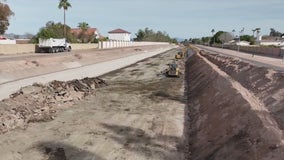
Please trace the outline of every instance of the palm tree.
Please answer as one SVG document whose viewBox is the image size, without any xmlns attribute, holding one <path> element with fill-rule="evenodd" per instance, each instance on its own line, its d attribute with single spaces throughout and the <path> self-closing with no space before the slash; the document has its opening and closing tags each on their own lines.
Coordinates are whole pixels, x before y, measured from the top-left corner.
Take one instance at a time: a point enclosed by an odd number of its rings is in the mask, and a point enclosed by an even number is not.
<svg viewBox="0 0 284 160">
<path fill-rule="evenodd" d="M 84 22 L 80 22 L 79 24 L 78 22 L 78 26 L 81 30 L 78 36 L 78 37 L 81 41 L 81 42 L 85 43 L 86 42 L 92 41 L 92 37 L 94 37 L 94 35 L 90 35 L 93 33 L 89 33 L 87 32 L 89 28 L 90 28 L 88 23 Z"/>
<path fill-rule="evenodd" d="M 260 37 L 260 34 L 259 36 L 261 28 L 257 28 L 255 29 L 256 33 L 256 37 L 258 41 Z"/>
<path fill-rule="evenodd" d="M 66 38 L 66 14 L 65 11 L 66 13 L 66 9 L 67 11 L 69 7 L 72 7 L 70 3 L 69 4 L 68 0 L 59 0 L 59 3 L 58 8 L 61 9 L 63 8 L 64 12 L 64 35 Z"/>
<path fill-rule="evenodd" d="M 212 36 L 214 34 L 215 30 L 213 29 L 211 30 Z"/>
<path fill-rule="evenodd" d="M 252 30 L 253 34 L 253 37 L 255 37 L 255 35 L 256 29 L 254 29 Z"/>
<path fill-rule="evenodd" d="M 234 29 L 232 30 L 233 36 L 233 38 L 235 38 L 235 34 L 236 30 Z"/>
<path fill-rule="evenodd" d="M 84 22 L 80 22 L 78 25 L 79 28 L 84 32 L 88 30 L 90 28 L 88 23 Z"/>
<path fill-rule="evenodd" d="M 257 33 L 258 34 L 259 34 L 261 29 L 262 28 L 257 28 L 255 29 Z"/>
<path fill-rule="evenodd" d="M 214 34 L 215 30 L 213 28 L 211 31 L 213 39 L 212 45 L 213 44 L 215 43 L 215 39 Z"/>
</svg>

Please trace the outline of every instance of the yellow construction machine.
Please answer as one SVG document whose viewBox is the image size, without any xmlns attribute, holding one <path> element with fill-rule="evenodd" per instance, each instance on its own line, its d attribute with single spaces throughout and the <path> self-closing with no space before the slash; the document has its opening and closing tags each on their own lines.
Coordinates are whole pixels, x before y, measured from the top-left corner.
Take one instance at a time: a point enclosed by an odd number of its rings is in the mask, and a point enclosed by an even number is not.
<svg viewBox="0 0 284 160">
<path fill-rule="evenodd" d="M 181 51 L 177 51 L 179 52 L 175 55 L 175 59 L 183 59 L 184 58 L 187 51 L 187 48 L 185 47 L 181 49 L 179 50 Z"/>
<path fill-rule="evenodd" d="M 180 51 L 175 55 L 175 59 L 182 59 L 184 56 L 183 52 L 181 51 Z"/>
<path fill-rule="evenodd" d="M 178 67 L 178 66 L 174 60 L 171 64 L 168 64 L 169 68 L 165 70 L 165 75 L 168 77 L 179 77 L 180 75 L 180 71 Z"/>
</svg>

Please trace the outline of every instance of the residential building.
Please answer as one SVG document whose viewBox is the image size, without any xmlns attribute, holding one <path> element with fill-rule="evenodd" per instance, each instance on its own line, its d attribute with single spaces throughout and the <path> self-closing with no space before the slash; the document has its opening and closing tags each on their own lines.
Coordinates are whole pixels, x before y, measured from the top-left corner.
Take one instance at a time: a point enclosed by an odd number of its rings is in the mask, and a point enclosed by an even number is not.
<svg viewBox="0 0 284 160">
<path fill-rule="evenodd" d="M 130 41 L 131 39 L 131 33 L 122 29 L 116 29 L 108 32 L 109 34 L 109 40 L 120 41 Z"/>
<path fill-rule="evenodd" d="M 83 33 L 86 35 L 90 36 L 94 36 L 97 40 L 98 39 L 100 38 L 100 34 L 97 28 L 88 28 L 84 33 L 81 28 L 72 28 L 70 31 L 71 33 L 77 36 Z"/>
</svg>

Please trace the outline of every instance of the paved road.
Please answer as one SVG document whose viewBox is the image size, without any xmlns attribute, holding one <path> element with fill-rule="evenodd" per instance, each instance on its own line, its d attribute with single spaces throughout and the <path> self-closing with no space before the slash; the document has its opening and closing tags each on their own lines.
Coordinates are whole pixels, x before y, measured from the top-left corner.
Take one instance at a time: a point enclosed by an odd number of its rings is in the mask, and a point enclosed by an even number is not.
<svg viewBox="0 0 284 160">
<path fill-rule="evenodd" d="M 197 45 L 195 46 L 203 50 L 209 51 L 209 53 L 214 54 L 220 54 L 233 57 L 237 57 L 241 59 L 246 62 L 253 64 L 257 66 L 269 68 L 279 71 L 284 72 L 284 63 L 281 58 L 268 57 L 262 56 L 257 55 L 253 56 L 252 55 L 247 53 L 234 51 L 232 50 L 217 48 L 205 46 L 199 45 Z"/>
</svg>

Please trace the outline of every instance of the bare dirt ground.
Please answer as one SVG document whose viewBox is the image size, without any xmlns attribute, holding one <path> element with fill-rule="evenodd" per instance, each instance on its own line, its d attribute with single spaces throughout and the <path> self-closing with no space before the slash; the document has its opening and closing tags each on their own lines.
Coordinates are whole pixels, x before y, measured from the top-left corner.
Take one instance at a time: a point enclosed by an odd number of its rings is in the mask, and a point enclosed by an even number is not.
<svg viewBox="0 0 284 160">
<path fill-rule="evenodd" d="M 216 54 L 208 54 L 205 52 L 200 52 L 201 56 L 195 55 L 187 62 L 186 66 L 187 70 L 186 73 L 188 97 L 189 120 L 188 124 L 189 146 L 191 154 L 191 159 L 198 160 L 208 159 L 225 160 L 261 160 L 280 160 L 284 159 L 283 128 L 284 88 L 283 73 L 268 68 L 258 67 L 243 61 L 238 58 L 228 57 Z"/>
<path fill-rule="evenodd" d="M 142 54 L 146 52 L 154 51 L 158 49 L 167 45 L 162 46 L 160 45 L 156 45 L 152 46 L 145 46 L 133 47 L 110 49 L 101 50 L 95 49 L 74 51 L 70 52 L 53 54 L 26 54 L 20 55 L 0 56 L 0 84 L 19 79 L 36 76 L 59 71 L 71 69 L 96 63 L 104 62 L 129 56 L 133 55 Z"/>
<path fill-rule="evenodd" d="M 284 160 L 284 154 L 283 132 L 284 126 L 284 73 L 270 68 L 261 67 L 238 58 L 204 52 L 194 49 L 200 54 L 195 54 L 190 50 L 191 57 L 186 61 L 185 67 L 179 62 L 185 75 L 179 78 L 166 78 L 158 73 L 167 68 L 167 64 L 171 62 L 178 50 L 175 49 L 148 59 L 144 60 L 133 65 L 110 73 L 101 77 L 109 86 L 94 87 L 94 79 L 83 80 L 72 82 L 59 82 L 65 86 L 72 83 L 71 86 L 53 90 L 48 102 L 52 102 L 50 106 L 44 100 L 42 104 L 35 100 L 41 99 L 45 93 L 36 85 L 30 88 L 25 88 L 11 99 L 0 102 L 0 107 L 20 120 L 18 124 L 23 124 L 5 131 L 6 122 L 1 127 L 5 133 L 0 135 L 0 160 L 24 160 L 28 159 L 43 160 L 142 160 L 146 159 L 165 160 L 178 160 L 182 159 L 201 160 Z M 54 86 L 58 86 L 58 82 L 41 87 L 45 89 Z M 36 106 L 34 110 L 23 110 L 24 106 Z M 10 123 L 11 119 L 5 117 L 6 113 L 1 115 Z M 32 93 L 39 90 L 40 95 Z M 35 114 L 29 117 L 26 113 Z M 25 97 L 35 97 L 27 100 Z M 13 105 L 18 107 L 12 109 Z"/>
<path fill-rule="evenodd" d="M 155 57 L 147 59 L 129 67 L 113 72 L 101 77 L 109 85 L 102 88 L 96 89 L 95 95 L 87 96 L 84 101 L 76 101 L 74 106 L 70 107 L 66 107 L 60 96 L 59 99 L 60 103 L 56 103 L 53 108 L 56 112 L 53 117 L 44 122 L 32 123 L 32 120 L 24 126 L 10 131 L 4 134 L 0 135 L 0 160 L 25 160 L 29 159 L 42 160 L 123 160 L 129 159 L 130 160 L 150 159 L 161 160 L 167 159 L 171 160 L 184 159 L 184 143 L 186 139 L 183 135 L 184 133 L 184 122 L 185 106 L 183 76 L 179 78 L 168 78 L 156 75 L 166 68 L 166 64 L 171 62 L 178 50 L 172 50 Z M 16 101 L 10 100 L 9 104 L 27 103 L 29 105 L 38 105 L 38 103 Z M 58 96 L 67 94 L 66 93 L 56 91 L 56 95 Z M 4 100 L 0 105 L 7 105 Z M 23 112 L 18 112 L 21 116 Z"/>
</svg>

